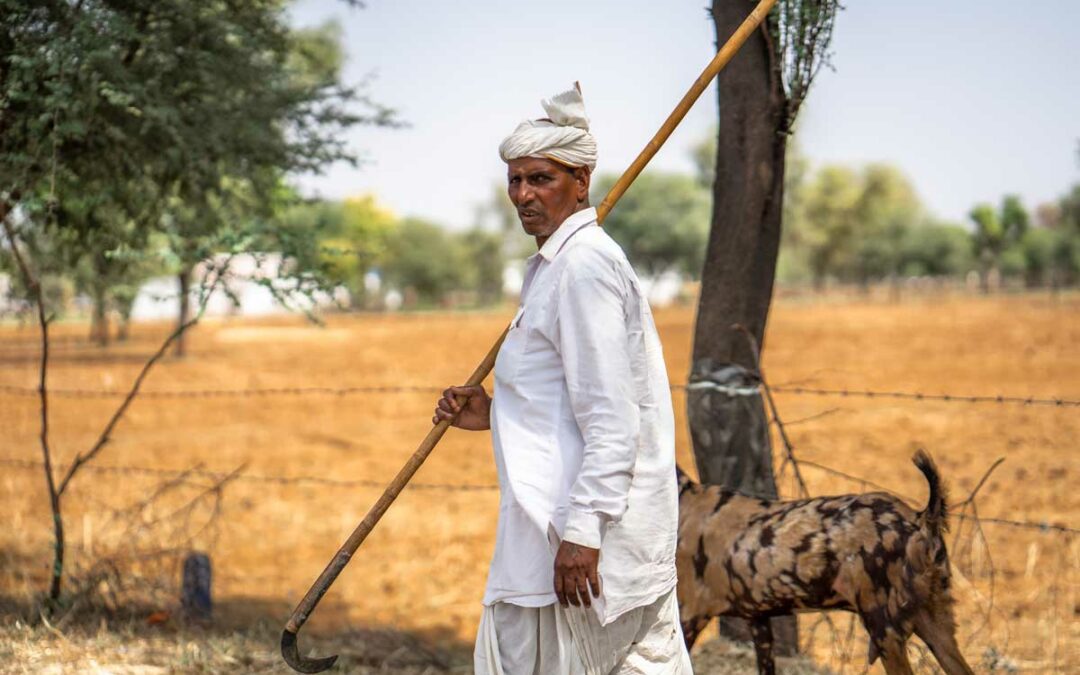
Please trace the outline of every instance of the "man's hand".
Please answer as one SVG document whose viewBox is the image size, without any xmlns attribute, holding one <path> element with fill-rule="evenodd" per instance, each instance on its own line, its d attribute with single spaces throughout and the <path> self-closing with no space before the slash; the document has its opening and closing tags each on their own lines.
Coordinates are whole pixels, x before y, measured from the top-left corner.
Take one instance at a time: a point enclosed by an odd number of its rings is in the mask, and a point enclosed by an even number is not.
<svg viewBox="0 0 1080 675">
<path fill-rule="evenodd" d="M 560 604 L 565 608 L 569 605 L 591 607 L 591 597 L 600 597 L 600 589 L 598 572 L 599 550 L 566 541 L 560 544 L 554 563 L 554 590 Z M 592 594 L 590 598 L 590 586 Z"/>
<path fill-rule="evenodd" d="M 490 413 L 491 399 L 481 385 L 474 386 L 453 386 L 443 391 L 443 397 L 438 401 L 432 423 L 437 424 L 443 420 L 448 419 L 452 420 L 452 426 L 467 430 L 486 430 L 490 428 Z M 459 396 L 468 397 L 463 405 L 459 405 L 455 398 Z"/>
</svg>

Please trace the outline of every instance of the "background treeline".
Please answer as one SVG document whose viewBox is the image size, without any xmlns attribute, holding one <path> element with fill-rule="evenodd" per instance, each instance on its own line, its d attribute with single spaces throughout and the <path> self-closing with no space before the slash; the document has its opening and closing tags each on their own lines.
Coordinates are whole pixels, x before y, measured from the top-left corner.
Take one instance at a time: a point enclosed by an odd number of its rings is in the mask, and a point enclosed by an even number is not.
<svg viewBox="0 0 1080 675">
<path fill-rule="evenodd" d="M 211 170 L 199 163 L 189 176 L 186 154 L 148 157 L 144 162 L 162 162 L 172 183 L 140 185 L 140 173 L 112 176 L 115 171 L 77 166 L 83 173 L 54 173 L 45 162 L 32 192 L 22 192 L 15 217 L 24 246 L 41 275 L 43 292 L 58 315 L 73 308 L 91 315 L 94 335 L 107 341 L 110 316 L 119 322 L 121 338 L 139 288 L 150 278 L 172 275 L 181 298 L 180 321 L 186 316 L 198 263 L 227 252 L 274 259 L 255 279 L 287 304 L 299 293 L 314 297 L 325 307 L 349 310 L 473 307 L 496 303 L 514 286 L 515 266 L 536 249 L 523 232 L 501 185 L 496 184 L 465 231 L 427 220 L 393 215 L 369 195 L 340 200 L 305 200 L 284 181 L 285 173 L 351 157 L 325 134 L 326 127 L 398 123 L 391 112 L 340 84 L 340 31 L 332 24 L 314 30 L 275 34 L 280 55 L 268 90 L 244 104 L 258 108 L 277 101 L 273 118 L 234 118 L 215 134 L 249 134 L 249 140 L 224 149 Z M 1002 287 L 1061 288 L 1080 284 L 1080 182 L 1057 201 L 1029 209 L 1013 194 L 973 206 L 965 223 L 942 222 L 926 210 L 909 180 L 899 169 L 886 163 L 813 166 L 794 149 L 788 159 L 779 282 L 790 285 L 870 284 L 916 278 L 964 280 L 987 291 Z M 715 142 L 711 137 L 692 149 L 695 172 L 646 171 L 613 210 L 605 225 L 643 276 L 698 280 L 708 239 Z M 268 144 L 253 133 L 278 119 L 300 125 L 316 112 L 330 120 L 306 145 L 291 145 L 285 137 Z M 0 247 L 0 269 L 8 278 L 7 296 L 29 308 L 29 294 L 8 251 Z M 602 172 L 594 178 L 593 201 L 598 204 L 617 176 Z M 96 106 L 103 90 L 120 103 L 129 100 L 112 86 L 84 93 Z M 370 117 L 345 114 L 342 103 L 358 101 L 369 107 Z M 182 145 L 204 129 L 167 129 Z M 74 150 L 89 130 L 70 121 Z M 79 105 L 79 92 L 69 87 L 59 106 Z M 60 135 L 60 126 L 38 130 L 47 137 Z M 232 73 L 213 72 L 202 77 L 232 78 Z M 126 180 L 119 187 L 105 180 Z"/>
<path fill-rule="evenodd" d="M 811 171 L 804 160 L 791 161 L 785 203 L 784 236 L 778 275 L 783 283 L 812 283 L 819 288 L 828 282 L 861 284 L 914 277 L 955 278 L 976 276 L 985 291 L 1006 285 L 1033 288 L 1059 288 L 1076 285 L 1080 279 L 1080 182 L 1054 203 L 1041 204 L 1030 212 L 1016 195 L 1005 195 L 996 203 L 974 204 L 965 223 L 941 222 L 924 208 L 907 177 L 895 167 L 880 162 L 859 167 L 826 165 Z"/>
<path fill-rule="evenodd" d="M 976 282 L 984 291 L 1003 287 L 1062 288 L 1080 284 L 1080 182 L 1057 201 L 1028 210 L 1015 195 L 1006 195 L 997 202 L 973 205 L 966 223 L 949 223 L 934 217 L 922 204 L 910 180 L 896 167 L 883 162 L 854 167 L 830 164 L 814 168 L 795 151 L 788 162 L 783 239 L 778 275 L 781 283 L 821 288 L 829 284 L 865 285 L 915 278 Z M 367 197 L 309 205 L 297 210 L 292 219 L 318 232 L 324 273 L 349 288 L 354 308 L 384 308 L 387 289 L 404 293 L 404 306 L 475 306 L 499 300 L 504 286 L 504 270 L 536 251 L 532 241 L 524 235 L 500 184 L 494 186 L 489 200 L 478 208 L 471 229 L 457 232 L 417 218 L 397 219 Z M 639 274 L 653 278 L 673 274 L 686 281 L 699 280 L 709 230 L 712 157 L 710 143 L 704 143 L 693 152 L 698 169 L 694 174 L 648 171 L 639 178 L 608 217 L 605 227 L 627 252 Z M 593 181 L 593 203 L 599 203 L 618 176 L 600 172 Z M 380 285 L 371 284 L 371 273 L 377 272 Z"/>
</svg>

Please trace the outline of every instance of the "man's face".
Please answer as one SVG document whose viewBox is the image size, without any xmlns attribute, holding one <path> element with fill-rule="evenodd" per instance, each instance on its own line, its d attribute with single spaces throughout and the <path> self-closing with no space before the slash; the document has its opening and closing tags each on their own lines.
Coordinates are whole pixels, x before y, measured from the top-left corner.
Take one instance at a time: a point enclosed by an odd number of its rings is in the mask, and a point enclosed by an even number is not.
<svg viewBox="0 0 1080 675">
<path fill-rule="evenodd" d="M 508 195 L 516 209 L 525 232 L 531 236 L 547 238 L 561 225 L 564 220 L 588 203 L 589 171 L 586 167 L 572 169 L 554 161 L 542 158 L 521 158 L 508 161 Z"/>
</svg>

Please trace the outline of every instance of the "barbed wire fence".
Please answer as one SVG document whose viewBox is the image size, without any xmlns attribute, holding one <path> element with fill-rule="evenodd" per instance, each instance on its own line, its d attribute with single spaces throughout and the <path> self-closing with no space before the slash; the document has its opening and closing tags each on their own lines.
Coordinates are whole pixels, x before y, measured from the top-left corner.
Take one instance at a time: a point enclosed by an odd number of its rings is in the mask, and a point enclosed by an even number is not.
<svg viewBox="0 0 1080 675">
<path fill-rule="evenodd" d="M 930 403 L 1019 405 L 1067 408 L 1080 406 L 1080 399 L 1053 396 L 1049 397 L 1021 396 L 997 393 L 989 394 L 960 394 L 838 388 L 817 388 L 783 385 L 770 387 L 773 392 L 802 396 L 809 396 L 913 401 Z M 428 385 L 376 385 L 372 386 L 301 386 L 279 387 L 148 390 L 139 392 L 139 398 L 237 398 L 322 395 L 327 396 L 346 396 L 362 394 L 401 394 L 412 393 L 439 394 L 444 389 Z M 66 398 L 122 398 L 128 394 L 127 390 L 82 388 L 49 388 L 50 395 Z M 0 395 L 33 397 L 39 395 L 36 387 L 6 384 L 0 384 Z M 673 391 L 685 391 L 689 385 L 679 384 L 670 386 Z"/>
<path fill-rule="evenodd" d="M 218 471 L 203 469 L 180 469 L 127 465 L 87 465 L 84 470 L 92 473 L 152 477 L 168 479 L 184 475 L 221 481 L 227 478 L 233 481 L 283 486 L 314 485 L 335 488 L 360 488 L 381 489 L 387 486 L 389 482 L 370 479 L 345 479 L 308 475 L 281 475 L 253 473 L 242 471 Z M 978 520 L 985 524 L 1023 529 L 1044 534 L 1072 537 L 1080 535 L 1080 528 L 1053 523 L 980 516 Z M 915 498 L 878 484 L 870 479 L 834 469 L 811 460 L 797 459 L 800 465 L 874 489 L 891 493 L 913 503 Z M 405 489 L 452 492 L 492 492 L 500 489 L 497 484 L 450 483 L 411 481 Z M 0 457 L 0 466 L 24 470 L 40 470 L 44 464 L 38 460 L 9 457 Z M 974 520 L 973 516 L 957 514 L 958 520 Z M 67 468 L 65 464 L 58 464 L 59 469 Z"/>
<path fill-rule="evenodd" d="M 864 491 L 870 489 L 890 492 L 913 504 L 915 500 L 868 478 L 797 456 L 786 432 L 771 393 L 793 396 L 902 401 L 907 403 L 997 407 L 1014 406 L 1051 410 L 1080 407 L 1080 399 L 1058 396 L 1021 396 L 1003 393 L 950 393 L 805 386 L 801 384 L 770 386 L 761 378 L 763 393 L 767 396 L 771 418 L 780 433 L 784 457 L 777 474 L 778 483 L 787 471 L 793 471 L 800 495 L 811 494 L 801 471 L 805 469 L 853 483 Z M 990 587 L 989 598 L 980 597 L 983 613 L 980 623 L 968 638 L 969 643 L 981 631 L 989 629 L 995 611 L 993 591 L 995 574 L 984 526 L 1020 531 L 1059 540 L 1069 547 L 1080 532 L 1080 528 L 1056 522 L 1021 520 L 979 515 L 975 498 L 996 463 L 963 501 L 956 504 L 961 510 L 952 516 L 960 523 L 950 549 L 969 558 L 976 542 L 985 552 Z M 83 467 L 87 472 L 123 476 L 142 476 L 169 482 L 199 477 L 218 485 L 245 483 L 267 486 L 315 486 L 336 489 L 381 489 L 387 483 L 372 479 L 353 479 L 308 475 L 288 475 L 253 473 L 240 468 L 227 471 L 200 468 L 175 469 L 156 466 L 92 464 Z M 437 386 L 395 384 L 368 386 L 308 386 L 147 390 L 139 393 L 139 398 L 155 400 L 200 399 L 263 399 L 273 397 L 341 397 L 365 395 L 439 395 L 443 390 Z M 853 621 L 841 629 L 826 612 L 807 628 L 806 647 L 812 646 L 822 625 L 828 628 L 834 656 L 841 664 L 851 660 L 857 637 Z M 417 491 L 444 493 L 494 493 L 499 487 L 494 484 L 411 482 L 408 487 Z M 131 392 L 105 388 L 49 388 L 51 397 L 77 400 L 114 399 L 127 397 Z M 0 457 L 0 466 L 13 470 L 40 471 L 44 465 L 38 460 L 12 456 Z M 38 388 L 13 384 L 0 384 L 0 397 L 19 398 L 38 396 Z M 930 670 L 931 659 L 916 647 L 920 670 Z M 831 414 L 835 409 L 785 424 L 789 426 Z M 684 391 L 688 385 L 672 385 L 672 391 Z"/>
</svg>

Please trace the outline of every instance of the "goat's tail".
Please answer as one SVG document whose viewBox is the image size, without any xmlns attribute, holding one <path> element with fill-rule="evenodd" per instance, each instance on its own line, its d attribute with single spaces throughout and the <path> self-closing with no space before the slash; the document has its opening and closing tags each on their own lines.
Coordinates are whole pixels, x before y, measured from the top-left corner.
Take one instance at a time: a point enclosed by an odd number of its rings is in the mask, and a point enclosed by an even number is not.
<svg viewBox="0 0 1080 675">
<path fill-rule="evenodd" d="M 913 462 L 926 478 L 929 488 L 929 494 L 927 506 L 919 515 L 921 521 L 935 539 L 940 539 L 943 533 L 948 530 L 948 492 L 940 477 L 936 464 L 925 450 L 919 449 L 913 457 Z"/>
</svg>

